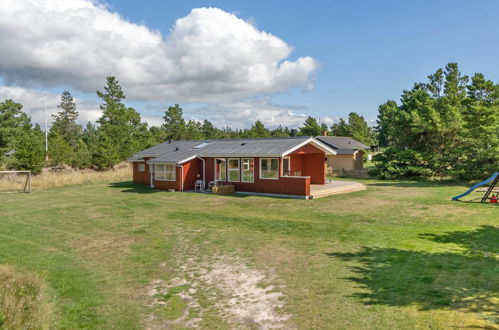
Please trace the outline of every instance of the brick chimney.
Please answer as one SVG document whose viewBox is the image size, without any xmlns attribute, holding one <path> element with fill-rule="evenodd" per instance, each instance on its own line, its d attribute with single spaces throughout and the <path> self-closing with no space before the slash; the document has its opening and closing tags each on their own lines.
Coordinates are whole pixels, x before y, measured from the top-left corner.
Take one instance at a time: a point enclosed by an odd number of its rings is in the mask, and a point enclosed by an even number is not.
<svg viewBox="0 0 499 330">
<path fill-rule="evenodd" d="M 327 130 L 323 130 L 322 132 L 321 130 L 321 136 L 328 136 L 328 131 Z"/>
</svg>

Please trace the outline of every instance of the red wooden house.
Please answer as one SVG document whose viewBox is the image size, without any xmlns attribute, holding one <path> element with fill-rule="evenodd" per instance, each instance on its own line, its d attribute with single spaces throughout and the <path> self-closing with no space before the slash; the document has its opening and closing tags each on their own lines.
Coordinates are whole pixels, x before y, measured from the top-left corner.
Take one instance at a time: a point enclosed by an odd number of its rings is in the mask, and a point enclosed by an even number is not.
<svg viewBox="0 0 499 330">
<path fill-rule="evenodd" d="M 241 193 L 273 195 L 302 198 L 308 198 L 310 194 L 310 184 L 324 185 L 326 181 L 326 162 L 327 156 L 337 154 L 334 150 L 321 141 L 312 137 L 297 137 L 291 138 L 224 139 L 220 140 L 186 141 L 169 141 L 139 152 L 130 159 L 133 164 L 133 182 L 150 185 L 154 189 L 174 189 L 178 191 L 194 190 L 196 181 L 202 181 L 204 185 L 215 184 L 230 184 L 235 186 L 236 192 Z"/>
</svg>

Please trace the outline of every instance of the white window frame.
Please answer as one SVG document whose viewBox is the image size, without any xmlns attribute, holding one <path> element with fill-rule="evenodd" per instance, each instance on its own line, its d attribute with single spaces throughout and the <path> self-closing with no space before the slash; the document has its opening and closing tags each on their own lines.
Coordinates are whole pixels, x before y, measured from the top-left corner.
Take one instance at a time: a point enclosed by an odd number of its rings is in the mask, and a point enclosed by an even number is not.
<svg viewBox="0 0 499 330">
<path fill-rule="evenodd" d="M 284 157 L 281 159 L 283 159 L 282 163 L 281 176 L 286 176 L 285 173 L 286 171 L 290 173 L 291 173 L 291 158 L 289 157 Z M 285 169 L 284 166 L 284 160 L 287 159 L 288 161 L 288 169 Z M 286 175 L 288 176 L 291 174 Z"/>
<path fill-rule="evenodd" d="M 215 159 L 214 157 L 214 177 L 215 181 L 227 181 L 227 167 L 228 169 L 227 159 L 225 158 L 220 157 L 216 157 Z M 225 162 L 225 179 L 221 179 L 217 178 L 217 159 L 224 160 Z"/>
<path fill-rule="evenodd" d="M 227 168 L 227 181 L 230 182 L 240 182 L 241 180 L 241 167 L 240 158 L 229 158 L 228 157 L 226 166 Z M 238 164 L 237 169 L 230 169 L 230 161 L 232 160 L 237 160 Z M 236 172 L 237 170 L 238 176 L 238 180 L 231 180 L 230 177 L 230 172 Z"/>
<path fill-rule="evenodd" d="M 263 180 L 279 180 L 279 176 L 280 170 L 279 172 L 280 165 L 279 158 L 260 158 L 259 163 L 259 178 Z M 272 160 L 276 160 L 277 162 L 277 177 L 275 178 L 266 178 L 262 177 L 262 172 L 263 174 L 262 167 L 262 161 L 265 160 L 270 160 L 272 164 Z"/>
<path fill-rule="evenodd" d="M 140 172 L 144 172 L 145 170 L 145 163 L 140 163 L 140 161 L 137 165 L 137 171 Z"/>
<path fill-rule="evenodd" d="M 241 158 L 241 182 L 248 183 L 254 183 L 255 173 L 255 165 L 254 158 Z M 253 170 L 251 171 L 252 173 L 252 180 L 250 181 L 245 181 L 243 171 L 245 171 L 244 166 L 244 160 L 249 160 L 248 165 L 249 166 L 248 170 L 251 170 L 251 160 L 253 163 Z"/>
<path fill-rule="evenodd" d="M 154 164 L 154 180 L 159 181 L 176 181 L 176 168 L 175 164 L 165 163 L 161 163 L 163 164 Z M 157 174 L 159 173 L 164 175 L 164 178 L 158 178 Z M 173 178 L 172 179 L 168 179 L 168 173 L 173 174 Z M 174 170 L 167 170 L 167 166 L 171 166 Z M 157 167 L 162 167 L 162 168 L 161 172 L 160 170 L 159 172 Z"/>
</svg>

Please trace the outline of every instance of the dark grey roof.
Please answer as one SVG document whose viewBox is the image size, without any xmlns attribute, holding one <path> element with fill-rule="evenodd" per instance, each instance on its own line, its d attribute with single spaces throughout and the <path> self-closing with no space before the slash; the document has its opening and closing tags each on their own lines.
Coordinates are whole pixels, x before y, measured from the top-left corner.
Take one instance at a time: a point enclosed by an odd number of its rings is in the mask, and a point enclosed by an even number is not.
<svg viewBox="0 0 499 330">
<path fill-rule="evenodd" d="M 237 155 L 272 155 L 277 156 L 302 143 L 311 138 L 309 137 L 298 137 L 294 138 L 266 138 L 244 139 L 234 139 L 218 140 L 214 141 L 199 151 L 199 156 L 204 157 L 212 157 L 226 155 L 226 156 Z"/>
<path fill-rule="evenodd" d="M 182 150 L 187 150 L 201 144 L 206 141 L 200 140 L 194 140 L 190 141 L 168 141 L 157 145 L 139 152 L 133 156 L 152 157 L 158 157 L 166 154 L 172 152 Z"/>
<path fill-rule="evenodd" d="M 235 139 L 202 140 L 186 141 L 175 141 L 165 142 L 137 153 L 128 161 L 135 161 L 143 159 L 145 157 L 149 157 L 151 162 L 171 162 L 180 164 L 197 156 L 201 157 L 250 156 L 280 156 L 297 146 L 310 139 L 310 137 L 305 136 L 301 137 L 279 138 L 257 138 Z"/>
<path fill-rule="evenodd" d="M 317 136 L 316 138 L 334 149 L 350 149 L 361 150 L 370 149 L 370 147 L 350 137 L 327 136 Z"/>
</svg>

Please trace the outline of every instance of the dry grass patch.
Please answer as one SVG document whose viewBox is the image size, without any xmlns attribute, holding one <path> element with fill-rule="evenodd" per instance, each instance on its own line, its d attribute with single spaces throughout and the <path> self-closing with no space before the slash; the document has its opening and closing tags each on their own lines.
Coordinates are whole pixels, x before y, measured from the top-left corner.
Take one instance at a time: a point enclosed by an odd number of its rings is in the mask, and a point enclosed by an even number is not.
<svg viewBox="0 0 499 330">
<path fill-rule="evenodd" d="M 51 321 L 52 307 L 48 300 L 47 287 L 44 281 L 34 274 L 17 272 L 12 267 L 0 264 L 0 329 L 49 329 Z"/>
<path fill-rule="evenodd" d="M 40 174 L 32 176 L 32 189 L 37 190 L 70 185 L 88 184 L 106 182 L 116 182 L 128 180 L 132 179 L 132 168 L 128 163 L 118 165 L 113 169 L 105 171 L 98 171 L 90 169 L 78 170 L 67 168 L 54 170 L 47 168 L 43 170 Z M 0 191 L 22 191 L 26 179 L 25 175 L 8 174 L 10 175 L 0 175 Z"/>
</svg>

